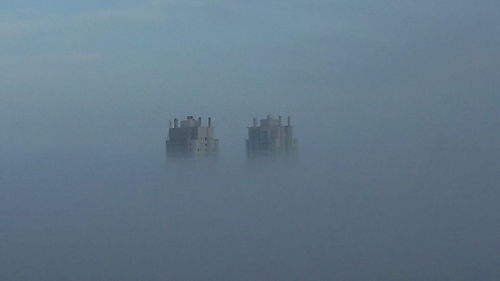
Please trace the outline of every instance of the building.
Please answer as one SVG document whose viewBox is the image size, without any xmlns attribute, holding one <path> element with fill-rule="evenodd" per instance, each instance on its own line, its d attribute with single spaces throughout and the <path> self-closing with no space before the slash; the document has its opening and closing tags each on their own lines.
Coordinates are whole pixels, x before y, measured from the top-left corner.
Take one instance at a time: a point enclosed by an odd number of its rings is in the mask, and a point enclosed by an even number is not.
<svg viewBox="0 0 500 281">
<path fill-rule="evenodd" d="M 208 118 L 208 123 L 207 127 L 203 127 L 201 117 L 194 119 L 193 116 L 187 116 L 186 120 L 180 121 L 180 127 L 178 118 L 174 119 L 173 128 L 171 120 L 170 123 L 168 137 L 166 144 L 167 157 L 176 156 L 194 156 L 199 157 L 214 155 L 218 152 L 218 139 L 214 139 L 214 129 L 211 123 L 211 118 Z"/>
<path fill-rule="evenodd" d="M 283 126 L 281 115 L 277 119 L 272 117 L 271 115 L 267 115 L 267 118 L 260 120 L 259 126 L 257 126 L 257 119 L 253 118 L 253 126 L 248 128 L 248 139 L 246 143 L 247 151 L 247 156 L 253 156 L 261 154 L 267 155 L 282 154 L 287 154 L 296 150 L 297 141 L 293 136 L 293 128 L 291 125 L 291 118 L 287 117 L 287 124 Z"/>
</svg>

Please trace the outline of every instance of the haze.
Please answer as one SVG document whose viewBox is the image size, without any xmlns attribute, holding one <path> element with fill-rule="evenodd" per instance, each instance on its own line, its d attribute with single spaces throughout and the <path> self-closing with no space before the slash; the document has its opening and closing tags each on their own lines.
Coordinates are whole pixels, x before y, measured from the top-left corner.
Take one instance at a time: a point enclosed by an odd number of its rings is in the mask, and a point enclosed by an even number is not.
<svg viewBox="0 0 500 281">
<path fill-rule="evenodd" d="M 500 4 L 496 1 L 366 1 L 291 0 L 287 1 L 164 0 L 150 1 L 30 1 L 3 1 L 0 22 L 0 280 L 187 280 L 485 280 L 500 280 L 500 115 L 500 52 Z M 165 142 L 169 120 L 189 115 L 212 117 L 220 143 L 220 154 L 217 160 L 165 161 Z M 246 161 L 244 141 L 253 117 L 264 118 L 266 114 L 291 115 L 300 150 L 295 158 Z"/>
</svg>

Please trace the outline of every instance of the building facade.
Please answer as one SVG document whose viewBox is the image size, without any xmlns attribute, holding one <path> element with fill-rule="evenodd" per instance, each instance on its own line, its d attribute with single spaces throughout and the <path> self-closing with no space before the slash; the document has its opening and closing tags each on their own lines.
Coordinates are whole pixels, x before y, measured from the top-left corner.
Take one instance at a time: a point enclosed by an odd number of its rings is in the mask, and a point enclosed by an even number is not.
<svg viewBox="0 0 500 281">
<path fill-rule="evenodd" d="M 208 118 L 208 123 L 206 127 L 202 126 L 202 120 L 200 116 L 197 120 L 192 116 L 187 116 L 186 120 L 180 121 L 180 126 L 178 118 L 174 119 L 173 126 L 171 121 L 169 128 L 168 139 L 166 142 L 166 147 L 167 157 L 184 156 L 191 156 L 200 157 L 216 155 L 218 151 L 218 139 L 215 139 L 214 134 L 214 129 L 212 126 L 211 118 Z"/>
<path fill-rule="evenodd" d="M 257 119 L 253 118 L 253 126 L 248 128 L 248 138 L 246 143 L 247 153 L 248 156 L 264 155 L 287 154 L 296 151 L 297 142 L 293 135 L 293 128 L 291 125 L 291 117 L 287 118 L 287 125 L 282 125 L 282 118 L 280 115 L 277 119 L 268 114 L 266 119 L 261 119 L 259 124 L 257 124 Z"/>
</svg>

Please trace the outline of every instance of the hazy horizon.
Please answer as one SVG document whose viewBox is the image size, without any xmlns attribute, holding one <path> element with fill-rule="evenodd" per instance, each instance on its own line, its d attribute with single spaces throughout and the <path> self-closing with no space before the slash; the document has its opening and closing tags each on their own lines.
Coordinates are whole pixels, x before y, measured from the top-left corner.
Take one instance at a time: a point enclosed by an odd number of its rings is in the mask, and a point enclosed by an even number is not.
<svg viewBox="0 0 500 281">
<path fill-rule="evenodd" d="M 237 1 L 218 0 L 90 1 L 80 2 L 56 0 L 47 1 L 7 1 L 0 12 L 0 243 L 0 279 L 21 281 L 114 280 L 382 280 L 499 280 L 500 208 L 500 79 L 500 4 L 496 1 L 347 1 L 343 0 Z M 190 115 L 212 118 L 220 150 L 217 160 L 166 161 L 164 154 L 169 120 Z M 246 161 L 245 138 L 253 117 L 264 118 L 267 114 L 291 116 L 299 151 L 295 158 Z"/>
</svg>

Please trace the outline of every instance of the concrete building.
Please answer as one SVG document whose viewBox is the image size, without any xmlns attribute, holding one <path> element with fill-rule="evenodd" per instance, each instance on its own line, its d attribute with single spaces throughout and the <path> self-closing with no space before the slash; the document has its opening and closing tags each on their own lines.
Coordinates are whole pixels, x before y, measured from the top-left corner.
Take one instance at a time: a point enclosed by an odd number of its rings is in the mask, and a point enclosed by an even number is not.
<svg viewBox="0 0 500 281">
<path fill-rule="evenodd" d="M 197 120 L 192 116 L 187 116 L 186 120 L 180 121 L 180 126 L 177 117 L 174 121 L 173 126 L 170 120 L 168 139 L 166 142 L 167 157 L 176 156 L 194 156 L 199 157 L 214 155 L 218 152 L 218 139 L 214 139 L 214 129 L 211 123 L 211 118 L 208 118 L 208 123 L 206 127 L 202 127 L 202 120 L 200 116 Z"/>
<path fill-rule="evenodd" d="M 291 118 L 287 117 L 287 124 L 283 126 L 281 115 L 277 119 L 272 117 L 271 115 L 267 115 L 267 118 L 260 120 L 259 127 L 256 118 L 253 119 L 253 126 L 248 128 L 248 139 L 246 143 L 247 151 L 247 155 L 251 157 L 261 154 L 287 154 L 296 150 L 297 141 L 293 136 L 293 128 L 291 125 Z"/>
</svg>

